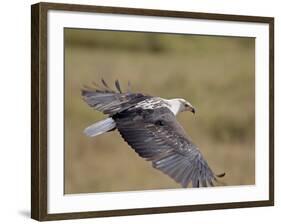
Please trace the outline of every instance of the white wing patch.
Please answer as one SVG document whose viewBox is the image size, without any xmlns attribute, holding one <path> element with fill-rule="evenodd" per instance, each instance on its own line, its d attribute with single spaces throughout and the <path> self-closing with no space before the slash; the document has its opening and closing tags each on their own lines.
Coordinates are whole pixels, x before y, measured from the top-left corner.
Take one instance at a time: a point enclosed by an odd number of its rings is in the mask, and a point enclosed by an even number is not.
<svg viewBox="0 0 281 224">
<path fill-rule="evenodd" d="M 135 108 L 150 109 L 155 109 L 163 107 L 166 107 L 170 109 L 169 105 L 159 97 L 152 97 L 154 98 L 150 98 L 140 102 L 135 105 Z"/>
</svg>

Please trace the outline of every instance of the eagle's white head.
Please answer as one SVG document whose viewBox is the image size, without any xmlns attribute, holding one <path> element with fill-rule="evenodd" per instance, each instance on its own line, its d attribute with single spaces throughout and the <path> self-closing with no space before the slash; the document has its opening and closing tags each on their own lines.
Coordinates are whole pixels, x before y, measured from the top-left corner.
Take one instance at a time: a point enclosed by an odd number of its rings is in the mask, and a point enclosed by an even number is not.
<svg viewBox="0 0 281 224">
<path fill-rule="evenodd" d="M 170 110 L 174 113 L 175 117 L 178 113 L 186 111 L 189 111 L 195 114 L 195 108 L 190 104 L 192 103 L 190 103 L 184 99 L 180 98 L 176 98 L 176 99 L 165 100 L 170 106 L 169 105 Z"/>
</svg>

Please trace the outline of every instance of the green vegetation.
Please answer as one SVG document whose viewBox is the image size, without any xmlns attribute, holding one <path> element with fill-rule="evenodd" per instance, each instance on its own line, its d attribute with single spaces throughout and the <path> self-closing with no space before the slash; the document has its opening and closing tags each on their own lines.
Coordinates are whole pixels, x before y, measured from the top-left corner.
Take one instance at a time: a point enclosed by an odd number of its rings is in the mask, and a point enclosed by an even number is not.
<svg viewBox="0 0 281 224">
<path fill-rule="evenodd" d="M 150 163 L 138 157 L 136 153 L 121 139 L 118 132 L 109 133 L 91 139 L 83 134 L 84 128 L 91 124 L 104 118 L 105 116 L 89 107 L 81 98 L 80 92 L 82 85 L 90 85 L 92 81 L 99 81 L 101 77 L 113 84 L 115 79 L 119 79 L 124 88 L 129 80 L 132 84 L 132 89 L 137 92 L 142 92 L 165 98 L 173 98 L 180 97 L 189 100 L 196 108 L 196 115 L 185 113 L 179 115 L 178 119 L 192 139 L 198 146 L 215 173 L 226 172 L 226 176 L 221 180 L 227 185 L 247 185 L 255 183 L 255 147 L 254 143 L 255 121 L 255 92 L 254 83 L 255 47 L 253 38 L 226 37 L 187 35 L 156 34 L 148 33 L 100 31 L 90 30 L 66 29 L 65 34 L 65 193 L 76 193 L 139 190 L 169 188 L 176 188 L 181 187 L 167 176 L 152 168 Z"/>
</svg>

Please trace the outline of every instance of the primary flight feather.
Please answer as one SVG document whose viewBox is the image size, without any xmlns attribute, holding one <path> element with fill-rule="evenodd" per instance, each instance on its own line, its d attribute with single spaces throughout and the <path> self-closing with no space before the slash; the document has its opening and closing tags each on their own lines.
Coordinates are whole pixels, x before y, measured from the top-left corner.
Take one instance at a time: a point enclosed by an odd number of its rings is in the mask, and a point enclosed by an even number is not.
<svg viewBox="0 0 281 224">
<path fill-rule="evenodd" d="M 93 137 L 117 129 L 120 133 L 123 139 L 143 158 L 152 162 L 152 166 L 166 174 L 182 185 L 182 187 L 187 187 L 191 182 L 193 187 L 202 187 L 213 186 L 213 182 L 217 180 L 216 177 L 220 177 L 225 174 L 215 175 L 206 162 L 196 145 L 191 142 L 181 125 L 177 121 L 175 116 L 181 112 L 188 111 L 195 113 L 195 109 L 190 103 L 183 99 L 166 99 L 151 96 L 140 93 L 131 93 L 130 90 L 122 92 L 121 85 L 117 79 L 115 83 L 116 91 L 110 88 L 108 84 L 102 78 L 101 82 L 102 86 L 95 83 L 96 88 L 85 87 L 82 91 L 82 98 L 92 107 L 109 116 L 104 120 L 100 121 L 86 128 L 84 132 L 89 136 Z"/>
</svg>

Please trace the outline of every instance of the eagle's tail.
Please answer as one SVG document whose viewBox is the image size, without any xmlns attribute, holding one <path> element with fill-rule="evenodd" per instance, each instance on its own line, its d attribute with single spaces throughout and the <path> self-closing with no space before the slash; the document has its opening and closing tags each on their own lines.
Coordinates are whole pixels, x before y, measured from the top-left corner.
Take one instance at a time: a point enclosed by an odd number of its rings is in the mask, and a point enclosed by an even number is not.
<svg viewBox="0 0 281 224">
<path fill-rule="evenodd" d="M 93 124 L 85 129 L 84 132 L 87 136 L 93 137 L 113 130 L 116 128 L 116 124 L 114 120 L 112 118 L 108 118 Z"/>
</svg>

